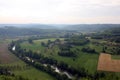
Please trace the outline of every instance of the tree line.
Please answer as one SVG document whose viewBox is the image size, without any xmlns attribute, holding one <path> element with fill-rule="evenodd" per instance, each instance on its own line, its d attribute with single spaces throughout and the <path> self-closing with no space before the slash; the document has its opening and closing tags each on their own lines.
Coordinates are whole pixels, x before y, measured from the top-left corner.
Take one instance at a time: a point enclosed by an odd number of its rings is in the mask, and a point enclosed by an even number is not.
<svg viewBox="0 0 120 80">
<path fill-rule="evenodd" d="M 60 62 L 54 59 L 49 57 L 45 57 L 44 55 L 35 53 L 35 52 L 30 51 L 32 50 L 26 51 L 26 49 L 22 49 L 20 45 L 20 41 L 19 40 L 17 41 L 12 42 L 9 46 L 9 50 L 17 56 L 28 64 L 31 65 L 40 70 L 46 72 L 55 77 L 59 80 L 72 80 L 70 79 L 65 75 L 62 75 L 58 73 L 57 73 L 49 66 L 52 65 L 56 66 L 62 70 L 64 70 L 70 73 L 75 76 L 76 76 L 76 80 L 79 78 L 84 78 L 90 80 L 97 80 L 101 79 L 106 80 L 112 79 L 117 80 L 119 79 L 119 77 L 115 75 L 112 75 L 115 73 L 113 73 L 97 72 L 93 74 L 89 74 L 88 71 L 83 68 L 81 68 L 78 70 L 72 67 L 71 67 L 67 64 L 63 62 Z M 16 50 L 14 52 L 12 49 L 13 46 L 16 46 Z M 48 66 L 44 66 L 43 64 L 48 64 Z M 30 59 L 29 61 L 27 58 L 27 57 Z M 32 61 L 33 59 L 34 61 L 34 62 Z"/>
</svg>

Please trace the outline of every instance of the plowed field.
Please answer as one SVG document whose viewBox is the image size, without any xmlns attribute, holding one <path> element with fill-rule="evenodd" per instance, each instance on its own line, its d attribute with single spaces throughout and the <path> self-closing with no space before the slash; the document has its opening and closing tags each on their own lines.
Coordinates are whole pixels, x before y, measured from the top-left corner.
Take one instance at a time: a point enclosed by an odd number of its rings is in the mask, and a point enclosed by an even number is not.
<svg viewBox="0 0 120 80">
<path fill-rule="evenodd" d="M 17 59 L 13 54 L 8 51 L 8 44 L 6 43 L 0 43 L 0 62 L 1 64 L 5 64 L 13 62 L 15 62 Z"/>
<path fill-rule="evenodd" d="M 111 55 L 110 54 L 102 53 L 101 53 L 99 57 L 98 65 L 97 70 L 101 71 L 105 71 L 116 72 L 120 72 L 120 60 L 117 60 L 111 59 Z"/>
</svg>

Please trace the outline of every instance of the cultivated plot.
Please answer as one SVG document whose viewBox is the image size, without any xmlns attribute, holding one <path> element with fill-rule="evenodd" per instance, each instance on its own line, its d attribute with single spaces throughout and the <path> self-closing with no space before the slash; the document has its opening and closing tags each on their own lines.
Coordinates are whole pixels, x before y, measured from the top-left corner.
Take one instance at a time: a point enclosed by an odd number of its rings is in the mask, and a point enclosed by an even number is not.
<svg viewBox="0 0 120 80">
<path fill-rule="evenodd" d="M 99 57 L 98 65 L 97 70 L 102 71 L 107 71 L 116 72 L 120 72 L 120 60 L 117 60 L 111 59 L 111 55 L 110 54 L 102 53 L 101 53 Z"/>
<path fill-rule="evenodd" d="M 1 43 L 0 46 L 0 63 L 5 64 L 14 62 L 18 60 L 17 58 L 8 51 L 8 44 L 6 43 Z"/>
</svg>

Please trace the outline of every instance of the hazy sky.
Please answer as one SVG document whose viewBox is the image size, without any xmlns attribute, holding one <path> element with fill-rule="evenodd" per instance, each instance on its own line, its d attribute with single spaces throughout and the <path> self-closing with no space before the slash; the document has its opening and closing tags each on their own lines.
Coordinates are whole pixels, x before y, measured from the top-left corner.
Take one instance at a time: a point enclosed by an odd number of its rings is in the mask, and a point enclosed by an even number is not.
<svg viewBox="0 0 120 80">
<path fill-rule="evenodd" d="M 0 23 L 53 23 L 51 24 L 56 23 L 57 24 L 63 23 L 61 24 L 67 23 L 65 24 L 71 23 L 75 24 L 76 23 L 83 23 L 81 24 L 88 23 L 120 23 L 120 0 L 0 0 Z"/>
</svg>

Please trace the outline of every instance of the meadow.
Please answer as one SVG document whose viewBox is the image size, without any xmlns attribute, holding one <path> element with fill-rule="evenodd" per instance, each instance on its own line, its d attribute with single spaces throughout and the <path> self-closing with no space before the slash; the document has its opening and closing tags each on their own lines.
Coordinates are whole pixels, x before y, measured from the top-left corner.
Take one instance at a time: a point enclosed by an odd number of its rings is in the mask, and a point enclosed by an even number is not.
<svg viewBox="0 0 120 80">
<path fill-rule="evenodd" d="M 74 57 L 67 57 L 59 56 L 58 53 L 60 50 L 58 46 L 59 45 L 55 45 L 51 48 L 50 49 L 41 45 L 41 41 L 42 42 L 48 43 L 46 42 L 49 40 L 53 41 L 57 39 L 56 38 L 48 38 L 48 39 L 44 39 L 36 40 L 32 41 L 35 43 L 31 44 L 26 41 L 26 42 L 21 43 L 22 48 L 29 50 L 31 50 L 40 54 L 44 54 L 42 55 L 49 57 L 56 59 L 56 60 L 61 62 L 62 61 L 68 64 L 69 64 L 69 66 L 76 68 L 78 70 L 81 68 L 85 68 L 88 72 L 90 74 L 94 74 L 97 70 L 98 61 L 99 55 L 102 51 L 103 49 L 103 45 L 98 45 L 92 43 L 95 41 L 102 43 L 106 43 L 107 42 L 102 40 L 100 41 L 90 39 L 92 40 L 90 40 L 91 42 L 85 45 L 81 46 L 75 46 L 72 48 L 70 49 L 79 49 L 79 51 L 75 52 L 77 53 L 77 57 L 73 58 Z M 83 47 L 89 47 L 95 49 L 97 53 L 92 53 L 94 54 L 83 52 L 81 50 Z M 113 55 L 112 58 L 119 59 L 120 57 L 115 55 Z M 109 49 L 110 48 L 112 47 L 108 47 L 108 51 Z M 59 40 L 63 40 L 65 39 L 61 39 Z"/>
<path fill-rule="evenodd" d="M 11 40 L 3 40 L 5 41 L 0 41 L 0 66 L 2 66 L 2 67 L 10 69 L 16 76 L 21 76 L 25 78 L 28 78 L 30 80 L 57 80 L 55 78 L 50 75 L 46 73 L 36 69 L 33 67 L 28 65 L 24 62 L 15 56 L 15 55 L 8 51 L 8 45 L 10 41 L 11 43 Z M 0 76 L 0 80 L 4 80 L 3 79 L 2 77 L 4 76 Z M 11 78 L 13 79 L 12 76 Z"/>
<path fill-rule="evenodd" d="M 97 67 L 97 65 L 99 54 L 89 54 L 81 51 L 81 47 L 82 48 L 86 46 L 89 46 L 93 48 L 96 48 L 99 53 L 102 49 L 102 47 L 100 46 L 92 45 L 91 43 L 84 46 L 76 46 L 73 48 L 71 49 L 75 49 L 77 48 L 80 50 L 76 53 L 79 55 L 75 58 L 74 57 L 75 60 L 72 59 L 74 58 L 69 57 L 63 57 L 58 55 L 58 53 L 59 49 L 57 45 L 56 45 L 52 48 L 48 49 L 48 48 L 42 46 L 41 43 L 42 42 L 47 42 L 49 40 L 53 41 L 57 39 L 53 38 L 55 39 L 51 38 L 49 39 L 44 39 L 36 40 L 32 41 L 35 43 L 31 44 L 27 42 L 24 42 L 21 44 L 22 48 L 26 49 L 30 50 L 29 49 L 36 52 L 40 53 L 44 55 L 55 59 L 59 61 L 62 61 L 68 64 L 69 64 L 69 66 L 73 67 L 79 70 L 79 68 L 83 67 L 84 68 L 91 74 L 92 74 L 96 71 Z M 61 40 L 63 40 L 62 38 Z"/>
</svg>

